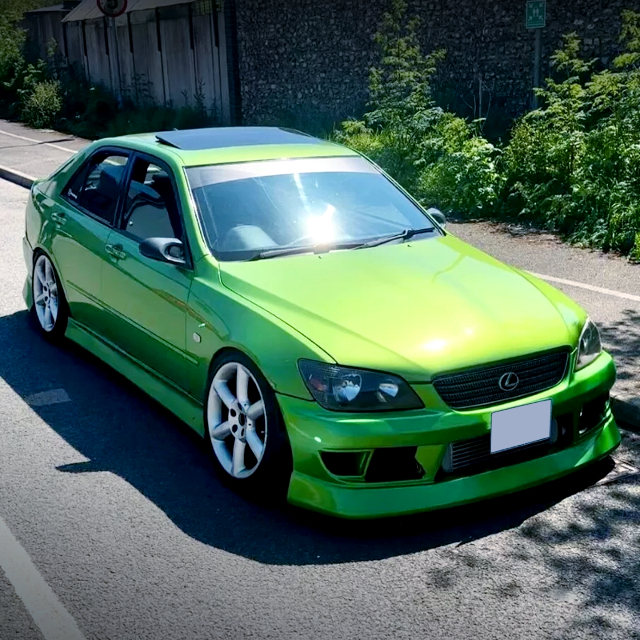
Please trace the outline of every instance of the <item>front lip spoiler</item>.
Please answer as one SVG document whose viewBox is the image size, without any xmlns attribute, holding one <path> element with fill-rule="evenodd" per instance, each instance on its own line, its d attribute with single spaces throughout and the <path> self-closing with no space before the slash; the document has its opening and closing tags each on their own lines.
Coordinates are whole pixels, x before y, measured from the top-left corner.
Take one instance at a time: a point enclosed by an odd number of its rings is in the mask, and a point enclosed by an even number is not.
<svg viewBox="0 0 640 640">
<path fill-rule="evenodd" d="M 292 476 L 287 500 L 293 505 L 343 519 L 373 519 L 402 516 L 457 507 L 526 490 L 555 481 L 596 463 L 609 455 L 619 446 L 621 438 L 614 420 L 611 415 L 604 425 L 589 438 L 559 452 L 514 465 L 432 484 L 416 483 L 400 485 L 362 485 L 357 487 L 334 484 L 295 471 Z"/>
</svg>

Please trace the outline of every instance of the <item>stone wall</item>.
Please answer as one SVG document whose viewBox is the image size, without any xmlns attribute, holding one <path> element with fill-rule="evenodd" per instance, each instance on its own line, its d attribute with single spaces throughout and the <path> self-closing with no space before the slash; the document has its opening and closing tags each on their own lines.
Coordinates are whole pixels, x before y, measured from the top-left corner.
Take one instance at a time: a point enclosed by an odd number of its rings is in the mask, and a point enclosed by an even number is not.
<svg viewBox="0 0 640 640">
<path fill-rule="evenodd" d="M 384 12 L 389 8 L 390 0 L 236 0 L 242 112 L 244 123 L 276 123 L 309 128 L 359 114 L 367 100 L 368 69 L 376 60 L 373 38 Z M 447 49 L 447 57 L 438 74 L 437 89 L 441 103 L 467 115 L 509 119 L 525 111 L 530 105 L 534 55 L 534 32 L 525 28 L 525 0 L 409 0 L 409 15 L 418 14 L 422 19 L 421 35 L 424 52 L 440 48 Z M 585 54 L 591 57 L 603 57 L 605 62 L 617 53 L 621 11 L 625 8 L 640 11 L 640 0 L 547 0 L 547 26 L 542 33 L 542 78 L 549 73 L 549 57 L 560 43 L 562 34 L 575 30 L 583 40 Z"/>
</svg>

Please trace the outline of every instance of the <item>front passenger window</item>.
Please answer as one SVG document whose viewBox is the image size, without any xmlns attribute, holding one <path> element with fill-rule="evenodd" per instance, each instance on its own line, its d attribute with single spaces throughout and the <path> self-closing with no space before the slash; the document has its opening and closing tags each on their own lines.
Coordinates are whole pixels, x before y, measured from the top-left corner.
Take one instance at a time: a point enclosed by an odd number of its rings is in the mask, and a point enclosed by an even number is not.
<svg viewBox="0 0 640 640">
<path fill-rule="evenodd" d="M 134 166 L 125 204 L 123 219 L 123 230 L 142 241 L 149 238 L 157 237 L 182 239 L 182 229 L 173 186 L 170 178 L 166 171 L 158 166 L 143 160 L 137 159 Z"/>
</svg>

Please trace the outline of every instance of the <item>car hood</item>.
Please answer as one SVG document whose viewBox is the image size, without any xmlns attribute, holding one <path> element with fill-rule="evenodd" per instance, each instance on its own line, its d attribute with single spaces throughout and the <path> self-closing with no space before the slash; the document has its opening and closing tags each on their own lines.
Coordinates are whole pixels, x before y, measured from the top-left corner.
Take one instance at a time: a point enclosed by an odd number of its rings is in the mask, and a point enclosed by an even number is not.
<svg viewBox="0 0 640 640">
<path fill-rule="evenodd" d="M 566 296 L 540 280 L 504 264 L 449 234 L 441 237 L 366 249 L 281 257 L 258 261 L 221 263 L 221 279 L 225 286 L 268 311 L 306 336 L 340 364 L 398 373 L 413 382 L 427 381 L 438 374 L 563 346 L 576 346 L 586 314 Z"/>
</svg>

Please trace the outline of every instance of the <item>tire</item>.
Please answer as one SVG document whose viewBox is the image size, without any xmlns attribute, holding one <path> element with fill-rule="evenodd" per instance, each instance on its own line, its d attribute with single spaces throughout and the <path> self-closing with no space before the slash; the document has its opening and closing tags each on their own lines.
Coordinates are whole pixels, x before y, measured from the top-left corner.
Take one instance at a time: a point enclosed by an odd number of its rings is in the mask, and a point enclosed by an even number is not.
<svg viewBox="0 0 640 640">
<path fill-rule="evenodd" d="M 47 255 L 39 252 L 34 259 L 32 290 L 32 314 L 39 332 L 50 342 L 59 343 L 64 337 L 69 317 L 67 302 L 58 276 L 53 265 Z"/>
<path fill-rule="evenodd" d="M 292 470 L 292 459 L 290 446 L 275 394 L 258 368 L 248 357 L 238 352 L 226 352 L 212 361 L 204 406 L 205 442 L 217 471 L 224 484 L 248 498 L 262 503 L 277 504 L 285 501 Z"/>
</svg>

